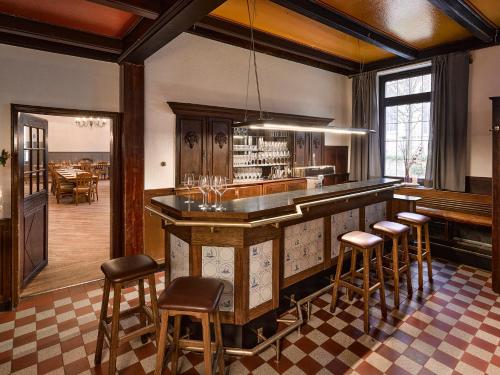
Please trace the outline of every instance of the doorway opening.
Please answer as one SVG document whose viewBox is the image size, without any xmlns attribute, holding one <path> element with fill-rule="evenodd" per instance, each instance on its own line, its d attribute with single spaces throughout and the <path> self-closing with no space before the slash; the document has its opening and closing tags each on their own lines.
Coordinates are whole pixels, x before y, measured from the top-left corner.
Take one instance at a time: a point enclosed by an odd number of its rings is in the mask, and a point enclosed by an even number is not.
<svg viewBox="0 0 500 375">
<path fill-rule="evenodd" d="M 112 214 L 116 199 L 114 192 L 119 186 L 118 165 L 115 165 L 113 136 L 119 133 L 119 113 L 71 110 L 13 105 L 12 112 L 13 127 L 12 216 L 17 230 L 13 230 L 13 301 L 15 306 L 20 297 L 37 294 L 102 278 L 99 265 L 106 260 L 118 255 L 119 243 L 112 237 L 116 231 L 113 227 Z"/>
</svg>

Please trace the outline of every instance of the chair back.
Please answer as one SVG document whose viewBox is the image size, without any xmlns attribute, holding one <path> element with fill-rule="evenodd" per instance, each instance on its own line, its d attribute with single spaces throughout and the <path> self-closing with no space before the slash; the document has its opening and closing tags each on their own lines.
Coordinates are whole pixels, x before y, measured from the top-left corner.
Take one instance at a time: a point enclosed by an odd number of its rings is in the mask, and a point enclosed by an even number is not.
<svg viewBox="0 0 500 375">
<path fill-rule="evenodd" d="M 76 188 L 88 188 L 90 189 L 93 178 L 91 174 L 89 173 L 78 173 L 76 177 L 75 182 Z"/>
</svg>

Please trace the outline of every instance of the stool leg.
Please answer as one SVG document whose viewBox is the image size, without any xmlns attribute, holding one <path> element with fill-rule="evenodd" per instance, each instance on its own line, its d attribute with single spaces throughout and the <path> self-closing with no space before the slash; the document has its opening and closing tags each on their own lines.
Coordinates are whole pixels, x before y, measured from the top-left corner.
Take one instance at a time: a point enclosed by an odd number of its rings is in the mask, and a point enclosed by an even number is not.
<svg viewBox="0 0 500 375">
<path fill-rule="evenodd" d="M 159 333 L 159 338 L 157 337 L 157 351 L 156 360 L 155 375 L 161 375 L 162 373 L 166 346 L 167 342 L 168 320 L 169 315 L 167 311 L 162 311 L 162 318 L 161 327 Z"/>
<path fill-rule="evenodd" d="M 211 345 L 210 324 L 209 313 L 205 313 L 201 316 L 203 336 L 204 356 L 204 366 L 206 375 L 212 375 L 212 354 Z"/>
<path fill-rule="evenodd" d="M 382 264 L 382 249 L 383 245 L 379 245 L 381 246 L 376 247 L 375 251 L 376 253 L 377 275 L 379 280 L 380 286 L 380 304 L 383 320 L 387 320 L 387 311 L 385 295 L 385 291 L 383 271 Z"/>
<path fill-rule="evenodd" d="M 394 304 L 396 308 L 399 308 L 400 303 L 399 294 L 399 268 L 398 239 L 399 238 L 395 237 L 392 240 L 393 244 L 392 245 L 392 260 L 393 264 L 394 292 Z"/>
<path fill-rule="evenodd" d="M 364 330 L 367 335 L 370 329 L 369 318 L 369 295 L 370 297 L 369 288 L 370 288 L 369 283 L 369 263 L 370 265 L 369 256 L 369 250 L 364 248 L 363 253 L 363 291 L 364 313 Z"/>
<path fill-rule="evenodd" d="M 174 331 L 172 347 L 171 368 L 171 374 L 174 375 L 177 373 L 178 366 L 179 350 L 179 343 L 181 327 L 181 320 L 182 316 L 180 315 L 175 315 L 174 320 Z"/>
<path fill-rule="evenodd" d="M 342 270 L 344 256 L 345 246 L 343 242 L 340 243 L 339 255 L 338 257 L 336 270 L 334 282 L 332 290 L 332 297 L 331 308 L 330 306 L 331 313 L 334 313 L 336 308 L 338 296 L 338 290 L 340 282 L 340 278 Z"/>
<path fill-rule="evenodd" d="M 427 222 L 425 225 L 425 236 L 426 252 L 426 256 L 428 268 L 428 274 L 429 282 L 432 282 L 432 261 L 431 257 L 430 240 L 428 224 Z"/>
<path fill-rule="evenodd" d="M 406 268 L 407 290 L 409 296 L 411 296 L 413 291 L 411 277 L 411 264 L 409 254 L 408 237 L 408 233 L 404 233 L 402 239 L 402 243 L 404 260 L 407 268 Z"/>
<path fill-rule="evenodd" d="M 351 284 L 355 284 L 354 283 L 356 276 L 355 277 L 356 267 L 357 253 L 355 248 L 353 247 L 351 251 L 351 259 L 350 276 L 350 280 Z M 353 297 L 353 291 L 349 288 L 347 288 L 347 296 L 349 301 L 352 301 Z"/>
<path fill-rule="evenodd" d="M 144 311 L 145 303 L 144 283 L 144 279 L 140 279 L 138 282 L 139 296 L 139 303 L 140 307 L 139 314 L 139 318 L 141 327 L 145 327 L 147 323 L 146 319 L 146 315 Z M 141 341 L 144 345 L 148 340 L 148 336 L 149 335 L 145 334 L 141 336 Z"/>
<path fill-rule="evenodd" d="M 224 354 L 224 347 L 223 343 L 221 326 L 220 315 L 218 308 L 214 314 L 214 320 L 215 336 L 216 346 L 220 352 L 218 358 L 218 372 L 220 375 L 224 375 L 225 373 Z"/>
<path fill-rule="evenodd" d="M 112 316 L 111 329 L 110 352 L 108 374 L 115 374 L 116 368 L 116 364 L 118 344 L 119 323 L 120 317 L 120 305 L 122 284 L 118 283 L 114 285 L 113 309 Z"/>
<path fill-rule="evenodd" d="M 417 252 L 418 274 L 418 278 L 419 290 L 423 290 L 423 267 L 422 246 L 422 226 L 418 225 L 417 226 Z"/>
<path fill-rule="evenodd" d="M 104 338 L 104 331 L 105 327 L 108 308 L 110 289 L 110 282 L 106 277 L 103 292 L 103 297 L 100 315 L 98 330 L 98 335 L 97 339 L 95 356 L 94 360 L 95 366 L 101 363 Z"/>
<path fill-rule="evenodd" d="M 151 304 L 151 308 L 153 316 L 154 323 L 156 327 L 156 331 L 155 335 L 157 347 L 159 343 L 158 335 L 159 337 L 160 327 L 160 322 L 157 303 L 156 282 L 154 273 L 148 277 Z"/>
</svg>

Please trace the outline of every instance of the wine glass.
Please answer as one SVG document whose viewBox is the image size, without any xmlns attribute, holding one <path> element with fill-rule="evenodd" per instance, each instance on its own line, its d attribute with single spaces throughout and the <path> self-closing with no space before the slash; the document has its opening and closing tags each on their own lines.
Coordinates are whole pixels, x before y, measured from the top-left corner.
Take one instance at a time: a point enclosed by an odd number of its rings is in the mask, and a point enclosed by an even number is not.
<svg viewBox="0 0 500 375">
<path fill-rule="evenodd" d="M 219 176 L 212 176 L 210 179 L 210 188 L 214 193 L 215 201 L 213 205 L 211 207 L 213 208 L 217 208 L 217 197 L 219 193 L 220 179 L 222 178 Z"/>
<path fill-rule="evenodd" d="M 203 202 L 198 206 L 203 210 L 207 210 L 208 208 L 207 200 L 207 196 L 209 189 L 208 176 L 200 175 L 199 178 L 198 185 L 198 189 L 200 190 L 202 194 Z"/>
<path fill-rule="evenodd" d="M 188 190 L 188 199 L 184 202 L 187 204 L 194 203 L 194 202 L 191 198 L 191 190 L 194 184 L 194 174 L 192 173 L 186 173 L 184 176 L 183 184 Z"/>
<path fill-rule="evenodd" d="M 219 180 L 218 191 L 220 202 L 219 206 L 217 206 L 215 210 L 218 211 L 222 211 L 226 209 L 222 206 L 222 199 L 224 194 L 228 189 L 228 179 L 229 178 L 220 176 Z"/>
</svg>

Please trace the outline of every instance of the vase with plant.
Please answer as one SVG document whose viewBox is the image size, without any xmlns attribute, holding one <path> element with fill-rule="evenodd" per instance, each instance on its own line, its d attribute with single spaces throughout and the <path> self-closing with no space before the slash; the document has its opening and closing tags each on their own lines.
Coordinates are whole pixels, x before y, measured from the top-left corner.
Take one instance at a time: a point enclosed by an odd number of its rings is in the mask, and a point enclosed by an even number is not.
<svg viewBox="0 0 500 375">
<path fill-rule="evenodd" d="M 411 149 L 410 141 L 408 137 L 402 137 L 402 142 L 399 142 L 399 147 L 401 152 L 403 156 L 403 160 L 405 171 L 405 175 L 404 182 L 411 182 L 410 169 L 411 171 L 412 166 L 422 162 L 423 147 L 421 142 L 415 149 Z"/>
<path fill-rule="evenodd" d="M 4 166 L 5 168 L 6 164 L 6 163 L 10 157 L 11 156 L 9 152 L 4 149 L 2 149 L 2 151 L 0 155 L 0 165 Z"/>
</svg>

